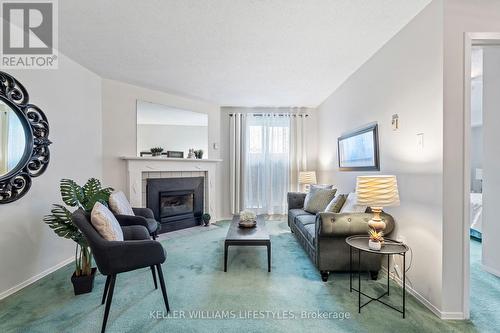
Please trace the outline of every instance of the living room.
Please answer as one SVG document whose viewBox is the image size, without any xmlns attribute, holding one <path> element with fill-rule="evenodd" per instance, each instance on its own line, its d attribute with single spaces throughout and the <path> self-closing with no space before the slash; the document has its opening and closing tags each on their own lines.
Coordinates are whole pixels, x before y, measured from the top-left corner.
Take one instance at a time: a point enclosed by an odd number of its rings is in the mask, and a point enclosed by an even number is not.
<svg viewBox="0 0 500 333">
<path fill-rule="evenodd" d="M 0 327 L 2 331 L 159 331 L 192 332 L 203 331 L 300 332 L 306 330 L 434 332 L 439 331 L 467 331 L 494 332 L 500 321 L 494 307 L 499 304 L 500 270 L 494 233 L 500 232 L 493 219 L 497 185 L 496 135 L 495 96 L 499 62 L 494 50 L 500 42 L 500 2 L 491 0 L 325 1 L 177 1 L 137 3 L 132 1 L 43 1 L 33 8 L 18 0 L 2 2 L 2 48 L 0 128 L 0 204 L 3 232 L 0 236 Z M 482 103 L 483 159 L 480 168 L 467 158 L 476 148 L 470 126 L 477 128 L 474 118 L 476 48 L 482 48 Z M 477 244 L 470 237 L 471 194 L 481 180 L 482 240 Z M 36 50 L 20 51 L 27 44 L 34 42 Z M 35 18 L 23 21 L 31 9 Z M 41 23 L 50 17 L 50 29 Z M 39 51 L 48 44 L 50 53 Z"/>
</svg>

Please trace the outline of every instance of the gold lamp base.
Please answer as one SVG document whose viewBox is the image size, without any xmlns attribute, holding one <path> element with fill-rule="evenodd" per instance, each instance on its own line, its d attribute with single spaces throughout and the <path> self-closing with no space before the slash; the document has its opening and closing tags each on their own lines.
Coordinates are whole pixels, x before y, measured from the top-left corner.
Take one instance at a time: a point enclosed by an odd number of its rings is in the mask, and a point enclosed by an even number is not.
<svg viewBox="0 0 500 333">
<path fill-rule="evenodd" d="M 382 220 L 380 215 L 382 211 L 382 207 L 371 207 L 372 213 L 373 211 L 373 216 L 371 220 L 368 222 L 368 226 L 374 230 L 378 232 L 384 231 L 386 227 L 386 223 Z"/>
<path fill-rule="evenodd" d="M 382 231 L 385 229 L 386 225 L 384 221 L 382 220 L 380 215 L 382 211 L 382 207 L 371 207 L 371 209 L 373 213 L 373 217 L 368 223 L 369 226 L 373 229 L 377 231 Z"/>
</svg>

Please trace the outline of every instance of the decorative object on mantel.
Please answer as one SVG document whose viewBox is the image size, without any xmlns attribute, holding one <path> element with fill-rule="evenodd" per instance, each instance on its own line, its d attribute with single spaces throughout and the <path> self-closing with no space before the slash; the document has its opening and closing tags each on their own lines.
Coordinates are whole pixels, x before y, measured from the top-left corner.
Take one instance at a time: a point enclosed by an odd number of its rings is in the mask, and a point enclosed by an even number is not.
<svg viewBox="0 0 500 333">
<path fill-rule="evenodd" d="M 162 153 L 164 149 L 160 147 L 154 147 L 150 149 L 150 150 L 152 154 L 152 156 L 161 156 Z"/>
<path fill-rule="evenodd" d="M 24 196 L 30 189 L 33 178 L 42 175 L 48 166 L 50 158 L 49 146 L 52 142 L 48 139 L 49 133 L 49 124 L 44 112 L 35 105 L 30 103 L 28 92 L 22 84 L 9 74 L 0 71 L 0 134 L 0 182 L 0 204 L 6 204 L 17 200 Z M 10 133 L 5 137 L 3 133 Z"/>
<path fill-rule="evenodd" d="M 254 212 L 247 210 L 245 210 L 240 212 L 239 217 L 239 227 L 246 228 L 252 228 L 256 226 L 256 222 L 257 218 L 256 214 Z"/>
<path fill-rule="evenodd" d="M 184 158 L 184 152 L 182 151 L 167 151 L 167 153 L 166 151 L 167 157 L 172 158 Z"/>
<path fill-rule="evenodd" d="M 149 155 L 154 156 L 152 152 L 149 150 L 147 151 L 141 151 L 140 153 L 140 157 L 149 156 Z M 160 155 L 167 155 L 165 154 L 167 153 L 164 152 L 160 153 Z"/>
<path fill-rule="evenodd" d="M 193 148 L 189 149 L 189 150 L 187 158 L 190 159 L 195 159 L 196 157 L 194 151 L 194 149 Z"/>
<path fill-rule="evenodd" d="M 210 214 L 206 213 L 205 212 L 202 216 L 202 219 L 204 223 L 204 226 L 207 227 L 209 226 L 211 217 Z"/>
<path fill-rule="evenodd" d="M 374 215 L 372 219 L 368 222 L 368 226 L 372 229 L 378 232 L 383 231 L 386 226 L 380 215 L 382 211 L 383 207 L 396 206 L 400 203 L 396 176 L 378 175 L 372 176 L 357 176 L 357 186 L 356 190 L 357 196 L 357 201 L 358 205 L 369 206 Z"/>
<path fill-rule="evenodd" d="M 204 151 L 201 149 L 197 150 L 194 151 L 194 152 L 196 159 L 202 159 L 203 157 Z"/>
<path fill-rule="evenodd" d="M 53 204 L 50 215 L 46 215 L 43 220 L 58 236 L 72 240 L 76 243 L 75 264 L 75 271 L 71 278 L 74 288 L 75 295 L 91 292 L 95 275 L 96 268 L 92 268 L 92 254 L 90 251 L 88 243 L 79 229 L 72 223 L 72 212 L 67 209 L 64 205 L 57 204 Z M 63 202 L 68 206 L 78 208 L 90 213 L 96 202 L 100 202 L 104 205 L 106 205 L 113 188 L 103 188 L 99 180 L 91 177 L 82 188 L 72 180 L 68 179 L 61 179 L 60 184 L 60 191 Z"/>
<path fill-rule="evenodd" d="M 378 232 L 376 230 L 372 229 L 370 229 L 369 232 L 369 248 L 373 250 L 379 251 L 381 249 L 383 241 L 383 233 L 382 231 Z"/>
</svg>

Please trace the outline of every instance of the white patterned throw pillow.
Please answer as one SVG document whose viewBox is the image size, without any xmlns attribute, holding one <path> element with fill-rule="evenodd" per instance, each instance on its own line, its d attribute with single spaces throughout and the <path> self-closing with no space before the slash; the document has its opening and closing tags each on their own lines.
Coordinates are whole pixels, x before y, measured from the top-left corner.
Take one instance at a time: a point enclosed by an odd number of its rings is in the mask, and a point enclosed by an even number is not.
<svg viewBox="0 0 500 333">
<path fill-rule="evenodd" d="M 336 193 L 337 189 L 324 189 L 318 188 L 320 189 L 313 189 L 306 197 L 304 205 L 304 210 L 312 214 L 315 214 L 319 212 L 323 212 L 327 206 L 333 199 Z"/>
<path fill-rule="evenodd" d="M 131 206 L 125 195 L 122 191 L 115 191 L 110 195 L 109 200 L 109 205 L 111 209 L 115 214 L 120 215 L 128 215 L 133 216 L 135 215 Z"/>
<path fill-rule="evenodd" d="M 355 193 L 349 193 L 347 198 L 340 212 L 341 213 L 362 213 L 366 212 L 367 206 L 359 205 L 357 203 L 357 194 Z"/>
<path fill-rule="evenodd" d="M 123 233 L 118 221 L 111 211 L 104 205 L 100 202 L 96 202 L 92 210 L 91 215 L 91 222 L 94 227 L 103 238 L 109 241 L 124 241 Z"/>
</svg>

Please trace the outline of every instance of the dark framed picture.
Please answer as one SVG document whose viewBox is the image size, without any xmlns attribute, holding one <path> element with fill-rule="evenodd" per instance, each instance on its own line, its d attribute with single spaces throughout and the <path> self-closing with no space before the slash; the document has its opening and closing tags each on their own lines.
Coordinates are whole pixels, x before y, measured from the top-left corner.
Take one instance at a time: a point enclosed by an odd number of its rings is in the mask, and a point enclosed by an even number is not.
<svg viewBox="0 0 500 333">
<path fill-rule="evenodd" d="M 184 152 L 180 151 L 167 151 L 167 157 L 174 158 L 184 158 Z"/>
<path fill-rule="evenodd" d="M 372 124 L 361 129 L 356 130 L 346 134 L 338 138 L 338 158 L 340 171 L 380 171 L 379 153 L 378 124 Z"/>
</svg>

